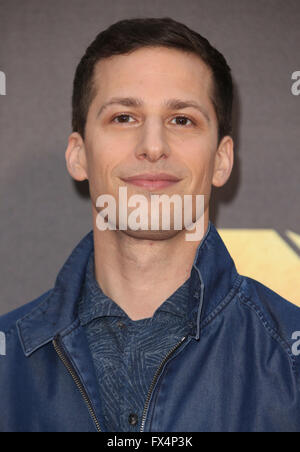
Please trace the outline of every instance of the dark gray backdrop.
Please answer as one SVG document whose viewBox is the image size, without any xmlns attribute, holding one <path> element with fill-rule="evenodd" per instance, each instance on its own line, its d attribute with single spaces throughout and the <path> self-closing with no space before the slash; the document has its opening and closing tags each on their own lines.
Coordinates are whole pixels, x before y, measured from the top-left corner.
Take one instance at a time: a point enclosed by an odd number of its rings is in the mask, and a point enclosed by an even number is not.
<svg viewBox="0 0 300 452">
<path fill-rule="evenodd" d="M 76 186 L 66 171 L 64 156 L 70 125 L 72 80 L 76 66 L 87 46 L 97 33 L 112 23 L 124 18 L 169 16 L 186 24 L 208 38 L 226 57 L 232 68 L 236 87 L 235 120 L 236 153 L 234 170 L 230 180 L 225 187 L 214 192 L 212 203 L 212 219 L 218 228 L 273 228 L 280 232 L 289 229 L 300 234 L 299 181 L 300 145 L 300 96 L 291 95 L 292 73 L 300 70 L 300 0 L 116 0 L 109 2 L 102 0 L 0 0 L 0 70 L 6 74 L 6 96 L 0 96 L 0 141 L 1 157 L 0 180 L 0 233 L 1 270 L 0 275 L 0 314 L 10 310 L 31 300 L 53 286 L 57 272 L 75 245 L 92 228 L 90 203 L 86 195 L 86 185 Z"/>
</svg>

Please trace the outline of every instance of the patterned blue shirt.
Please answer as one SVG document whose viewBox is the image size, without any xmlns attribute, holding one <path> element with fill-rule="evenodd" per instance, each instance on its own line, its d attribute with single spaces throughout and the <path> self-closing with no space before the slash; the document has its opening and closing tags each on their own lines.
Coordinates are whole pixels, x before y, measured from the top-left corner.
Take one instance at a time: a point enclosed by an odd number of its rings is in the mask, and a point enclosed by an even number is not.
<svg viewBox="0 0 300 452">
<path fill-rule="evenodd" d="M 191 277 L 180 287 L 157 309 L 152 317 L 134 321 L 111 299 L 105 295 L 99 286 L 95 278 L 94 263 L 94 251 L 89 258 L 81 299 L 79 303 L 79 316 L 81 324 L 85 330 L 95 367 L 97 379 L 99 384 L 99 396 L 102 404 L 103 416 L 105 424 L 102 428 L 110 432 L 134 432 L 139 431 L 145 404 L 151 383 L 156 372 L 166 355 L 190 331 L 190 323 L 188 319 L 188 314 L 193 308 L 195 303 L 189 295 L 189 288 Z"/>
</svg>

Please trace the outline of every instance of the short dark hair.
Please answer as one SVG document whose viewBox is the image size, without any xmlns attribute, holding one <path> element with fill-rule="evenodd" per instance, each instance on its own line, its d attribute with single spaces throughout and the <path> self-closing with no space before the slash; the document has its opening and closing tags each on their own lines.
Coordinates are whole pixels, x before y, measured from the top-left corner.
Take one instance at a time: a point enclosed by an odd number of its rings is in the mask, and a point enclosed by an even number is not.
<svg viewBox="0 0 300 452">
<path fill-rule="evenodd" d="M 116 22 L 97 35 L 95 39 L 89 46 L 77 67 L 73 84 L 72 107 L 72 127 L 74 132 L 79 132 L 84 140 L 87 115 L 90 105 L 96 93 L 94 85 L 94 67 L 102 59 L 116 55 L 127 54 L 140 48 L 159 46 L 178 49 L 198 55 L 211 71 L 213 82 L 213 89 L 212 98 L 218 122 L 218 137 L 219 141 L 226 135 L 232 135 L 232 118 L 233 86 L 231 70 L 222 54 L 210 44 L 208 40 L 185 25 L 168 17 L 162 18 L 139 18 L 127 19 Z"/>
</svg>

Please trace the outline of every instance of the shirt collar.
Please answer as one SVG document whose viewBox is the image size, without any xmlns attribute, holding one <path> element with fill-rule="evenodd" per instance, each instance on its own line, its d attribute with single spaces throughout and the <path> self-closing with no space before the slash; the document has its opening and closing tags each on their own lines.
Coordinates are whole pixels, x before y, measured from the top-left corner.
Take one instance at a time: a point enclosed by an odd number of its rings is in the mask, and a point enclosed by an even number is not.
<svg viewBox="0 0 300 452">
<path fill-rule="evenodd" d="M 95 319 L 101 317 L 113 316 L 122 317 L 126 316 L 125 312 L 110 298 L 104 293 L 95 278 L 94 263 L 94 250 L 92 250 L 88 261 L 85 279 L 78 307 L 78 312 L 81 324 L 83 326 Z"/>
<path fill-rule="evenodd" d="M 86 275 L 83 287 L 82 294 L 80 298 L 78 312 L 81 324 L 83 326 L 95 319 L 101 317 L 115 316 L 125 318 L 129 321 L 129 318 L 122 308 L 117 305 L 112 299 L 105 295 L 95 278 L 94 250 L 92 250 L 87 264 Z M 189 289 L 191 278 L 189 278 L 169 297 L 158 307 L 153 316 L 153 320 L 159 318 L 162 312 L 170 314 L 183 319 L 187 319 L 189 313 L 188 311 L 192 309 L 189 296 Z"/>
</svg>

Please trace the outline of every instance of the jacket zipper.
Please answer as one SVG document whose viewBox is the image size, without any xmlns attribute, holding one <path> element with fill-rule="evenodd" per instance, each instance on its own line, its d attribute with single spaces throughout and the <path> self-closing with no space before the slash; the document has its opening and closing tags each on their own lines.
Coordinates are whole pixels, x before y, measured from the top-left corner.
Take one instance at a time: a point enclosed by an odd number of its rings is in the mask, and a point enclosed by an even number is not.
<svg viewBox="0 0 300 452">
<path fill-rule="evenodd" d="M 144 429 L 147 415 L 150 401 L 151 397 L 153 391 L 159 376 L 165 364 L 185 340 L 188 337 L 186 336 L 181 339 L 179 343 L 174 346 L 167 354 L 159 366 L 154 376 L 149 389 L 147 396 L 146 401 L 143 412 L 141 424 L 140 432 L 144 432 Z"/>
<path fill-rule="evenodd" d="M 90 414 L 95 424 L 97 431 L 100 432 L 102 431 L 99 422 L 97 418 L 93 407 L 88 395 L 75 370 L 69 359 L 67 357 L 65 353 L 60 346 L 56 337 L 53 341 L 53 345 L 56 352 L 70 374 L 81 394 L 86 404 Z"/>
<path fill-rule="evenodd" d="M 56 352 L 70 374 L 81 394 L 87 406 L 91 416 L 96 426 L 98 432 L 102 431 L 91 402 L 88 395 L 75 371 L 74 367 L 66 356 L 65 352 L 60 347 L 57 339 L 55 338 L 53 341 L 53 345 Z M 149 389 L 146 400 L 143 412 L 141 424 L 140 432 L 144 431 L 145 424 L 149 406 L 150 400 L 156 383 L 158 379 L 165 364 L 185 340 L 188 336 L 185 336 L 169 351 L 163 360 L 160 364 L 154 376 Z"/>
</svg>

